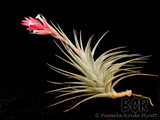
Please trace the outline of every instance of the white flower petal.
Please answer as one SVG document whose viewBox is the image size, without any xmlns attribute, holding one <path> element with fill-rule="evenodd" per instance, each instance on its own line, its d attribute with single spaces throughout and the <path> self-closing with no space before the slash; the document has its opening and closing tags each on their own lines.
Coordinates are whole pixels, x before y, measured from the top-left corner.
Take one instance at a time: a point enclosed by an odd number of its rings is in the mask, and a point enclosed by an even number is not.
<svg viewBox="0 0 160 120">
<path fill-rule="evenodd" d="M 39 21 L 43 22 L 42 18 L 45 18 L 40 14 L 39 14 L 34 18 L 41 20 Z"/>
<path fill-rule="evenodd" d="M 28 24 L 30 27 L 30 25 L 34 25 L 32 21 L 30 20 Z"/>
</svg>

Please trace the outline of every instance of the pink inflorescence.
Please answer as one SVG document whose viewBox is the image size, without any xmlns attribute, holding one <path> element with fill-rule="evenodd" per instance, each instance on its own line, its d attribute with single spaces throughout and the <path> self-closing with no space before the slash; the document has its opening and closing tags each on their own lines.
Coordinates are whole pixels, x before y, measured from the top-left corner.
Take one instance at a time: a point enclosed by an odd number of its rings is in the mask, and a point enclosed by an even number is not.
<svg viewBox="0 0 160 120">
<path fill-rule="evenodd" d="M 45 18 L 43 16 L 42 18 L 39 16 L 35 17 L 41 20 L 41 22 L 31 17 L 27 18 L 25 16 L 25 20 L 22 20 L 22 25 L 24 25 L 28 27 L 27 30 L 32 31 L 34 32 L 32 33 L 43 35 L 51 34 L 52 33 Z"/>
</svg>

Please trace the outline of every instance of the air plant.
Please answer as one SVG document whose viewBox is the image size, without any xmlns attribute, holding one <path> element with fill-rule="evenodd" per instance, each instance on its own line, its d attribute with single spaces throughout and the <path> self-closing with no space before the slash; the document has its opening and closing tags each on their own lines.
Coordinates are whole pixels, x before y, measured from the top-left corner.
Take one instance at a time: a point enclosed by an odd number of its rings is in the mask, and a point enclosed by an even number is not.
<svg viewBox="0 0 160 120">
<path fill-rule="evenodd" d="M 27 30 L 32 31 L 33 34 L 46 35 L 50 35 L 60 40 L 64 48 L 63 50 L 57 42 L 54 42 L 62 52 L 68 59 L 67 60 L 57 55 L 60 59 L 64 61 L 78 70 L 82 73 L 82 75 L 67 71 L 56 67 L 49 64 L 48 65 L 51 69 L 57 72 L 70 78 L 74 78 L 76 81 L 63 82 L 59 82 L 47 81 L 54 84 L 64 84 L 68 86 L 53 90 L 47 92 L 47 93 L 58 92 L 63 93 L 56 98 L 73 95 L 72 96 L 49 106 L 52 106 L 71 100 L 82 97 L 87 97 L 82 100 L 70 108 L 64 111 L 66 112 L 76 107 L 80 104 L 90 99 L 103 97 L 110 98 L 114 98 L 112 99 L 128 96 L 128 97 L 132 95 L 149 99 L 151 105 L 153 106 L 151 99 L 148 97 L 144 97 L 144 96 L 132 93 L 132 90 L 128 90 L 120 92 L 115 92 L 114 88 L 120 81 L 126 78 L 139 75 L 146 76 L 154 76 L 156 75 L 142 73 L 138 70 L 142 67 L 136 67 L 134 63 L 143 63 L 147 60 L 149 56 L 142 56 L 139 54 L 128 54 L 127 51 L 119 50 L 125 47 L 119 47 L 111 49 L 105 52 L 95 59 L 94 55 L 98 45 L 102 39 L 108 32 L 104 33 L 103 35 L 94 46 L 91 50 L 91 41 L 93 36 L 90 37 L 85 48 L 83 45 L 81 32 L 78 40 L 77 34 L 75 30 L 73 30 L 74 39 L 75 41 L 75 46 L 62 30 L 59 25 L 55 26 L 51 21 L 52 26 L 48 24 L 47 20 L 43 16 L 39 14 L 35 19 L 31 17 L 27 18 L 22 21 L 22 25 L 28 26 Z"/>
</svg>

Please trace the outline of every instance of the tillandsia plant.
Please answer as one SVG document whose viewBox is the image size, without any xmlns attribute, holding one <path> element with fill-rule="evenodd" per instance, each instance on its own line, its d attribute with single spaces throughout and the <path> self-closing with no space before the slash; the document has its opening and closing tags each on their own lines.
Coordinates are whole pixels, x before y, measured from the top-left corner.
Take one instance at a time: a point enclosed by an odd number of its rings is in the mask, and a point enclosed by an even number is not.
<svg viewBox="0 0 160 120">
<path fill-rule="evenodd" d="M 27 18 L 25 16 L 25 20 L 22 21 L 22 25 L 29 27 L 26 29 L 30 31 L 34 34 L 43 35 L 50 35 L 60 40 L 64 48 L 63 49 L 55 42 L 58 47 L 62 52 L 68 59 L 67 60 L 59 56 L 58 57 L 67 63 L 74 67 L 82 73 L 82 75 L 67 71 L 48 64 L 51 69 L 57 72 L 70 78 L 74 78 L 76 81 L 60 82 L 47 81 L 54 84 L 64 84 L 68 86 L 61 88 L 49 91 L 47 93 L 58 92 L 63 93 L 56 97 L 72 96 L 49 106 L 52 106 L 71 100 L 82 97 L 86 97 L 76 104 L 64 111 L 66 112 L 74 108 L 80 104 L 88 100 L 95 98 L 103 97 L 110 98 L 119 98 L 127 96 L 131 96 L 131 95 L 145 98 L 149 100 L 151 105 L 153 106 L 150 98 L 140 95 L 132 93 L 132 90 L 128 90 L 120 92 L 115 92 L 114 88 L 120 81 L 126 78 L 133 76 L 141 75 L 146 76 L 155 76 L 157 75 L 141 73 L 139 70 L 142 67 L 137 67 L 135 63 L 143 63 L 147 60 L 149 56 L 142 56 L 139 54 L 128 54 L 125 50 L 116 51 L 125 47 L 119 47 L 111 49 L 105 52 L 95 59 L 94 56 L 96 49 L 102 38 L 106 35 L 108 31 L 99 39 L 92 49 L 90 48 L 92 38 L 93 36 L 90 37 L 87 44 L 85 48 L 83 47 L 82 40 L 81 32 L 78 40 L 77 34 L 75 30 L 73 30 L 74 39 L 75 41 L 75 46 L 69 39 L 62 30 L 59 25 L 55 26 L 51 21 L 52 27 L 42 15 L 38 14 L 35 19 L 31 17 Z"/>
</svg>

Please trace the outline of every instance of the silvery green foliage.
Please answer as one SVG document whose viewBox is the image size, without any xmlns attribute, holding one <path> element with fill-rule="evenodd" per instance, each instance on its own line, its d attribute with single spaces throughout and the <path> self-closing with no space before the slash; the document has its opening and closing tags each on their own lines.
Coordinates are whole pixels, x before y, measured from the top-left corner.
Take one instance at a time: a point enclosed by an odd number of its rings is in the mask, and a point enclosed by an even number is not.
<svg viewBox="0 0 160 120">
<path fill-rule="evenodd" d="M 99 58 L 94 59 L 94 55 L 96 50 L 99 43 L 106 34 L 108 31 L 101 37 L 95 45 L 91 51 L 91 41 L 93 37 L 93 36 L 90 37 L 87 44 L 85 48 L 84 47 L 82 43 L 82 40 L 81 31 L 79 41 L 77 35 L 77 34 L 75 30 L 73 32 L 74 34 L 75 44 L 78 51 L 77 54 L 72 47 L 71 49 L 71 45 L 73 45 L 68 38 L 61 29 L 61 27 L 57 28 L 54 26 L 56 29 L 64 38 L 68 40 L 68 44 L 62 42 L 62 44 L 65 49 L 65 51 L 55 42 L 56 44 L 68 59 L 68 60 L 65 59 L 57 55 L 57 57 L 58 57 L 67 63 L 74 67 L 82 73 L 84 75 L 81 75 L 61 69 L 48 64 L 51 69 L 57 72 L 70 78 L 74 78 L 76 82 L 65 82 L 63 83 L 59 82 L 55 82 L 49 81 L 50 83 L 57 84 L 66 84 L 69 86 L 50 91 L 47 93 L 54 92 L 59 92 L 63 93 L 56 97 L 58 98 L 60 97 L 67 96 L 72 95 L 72 96 L 68 98 L 56 103 L 51 105 L 52 106 L 74 99 L 82 97 L 86 97 L 86 98 L 79 102 L 71 108 L 65 111 L 68 111 L 74 108 L 81 103 L 94 98 L 101 97 L 114 98 L 118 97 L 117 93 L 114 89 L 114 87 L 117 83 L 123 79 L 131 76 L 142 75 L 152 75 L 150 74 L 145 74 L 141 73 L 138 69 L 143 67 L 137 67 L 136 68 L 135 63 L 145 63 L 145 60 L 147 60 L 149 56 L 142 56 L 139 54 L 128 54 L 128 51 L 120 50 L 121 49 L 125 47 L 119 47 L 111 49 L 105 52 L 98 57 Z M 131 93 L 127 93 L 128 97 L 129 96 L 133 93 L 129 92 Z M 76 94 L 79 93 L 78 95 Z"/>
</svg>

